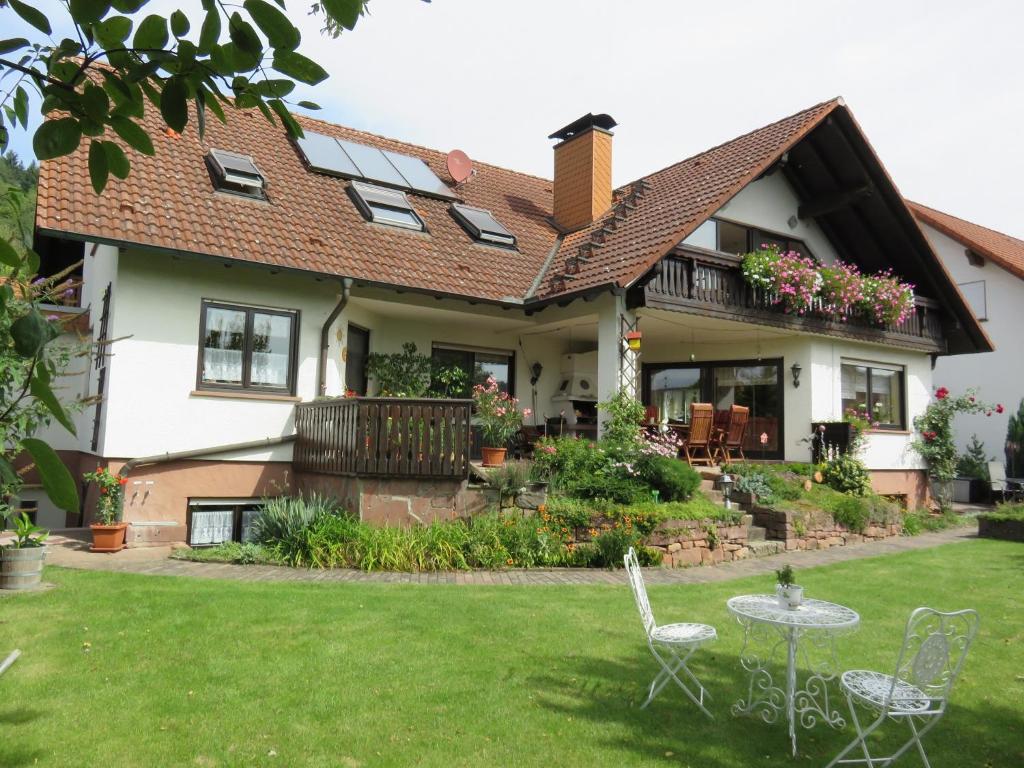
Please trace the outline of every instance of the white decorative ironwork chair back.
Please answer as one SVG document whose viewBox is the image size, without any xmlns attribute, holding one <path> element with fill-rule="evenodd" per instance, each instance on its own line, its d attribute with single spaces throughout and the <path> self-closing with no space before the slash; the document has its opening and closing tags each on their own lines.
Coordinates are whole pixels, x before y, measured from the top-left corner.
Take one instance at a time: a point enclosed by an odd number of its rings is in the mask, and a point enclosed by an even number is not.
<svg viewBox="0 0 1024 768">
<path fill-rule="evenodd" d="M 625 564 L 634 598 L 643 623 L 645 631 L 649 638 L 655 628 L 656 624 L 647 594 L 643 577 L 635 551 L 631 546 L 625 557 Z"/>
<path fill-rule="evenodd" d="M 892 685 L 886 700 L 893 707 L 898 707 L 899 703 L 895 694 L 899 682 L 907 683 L 923 692 L 934 702 L 944 705 L 950 690 L 962 667 L 968 650 L 977 632 L 979 619 L 976 610 L 970 609 L 946 613 L 925 607 L 915 610 L 908 619 Z"/>
</svg>

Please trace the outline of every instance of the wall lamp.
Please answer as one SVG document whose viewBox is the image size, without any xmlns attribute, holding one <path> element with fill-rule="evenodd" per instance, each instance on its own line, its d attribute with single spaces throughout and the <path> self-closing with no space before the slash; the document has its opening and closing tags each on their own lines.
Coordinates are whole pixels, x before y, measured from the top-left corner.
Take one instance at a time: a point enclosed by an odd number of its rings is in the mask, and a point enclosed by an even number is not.
<svg viewBox="0 0 1024 768">
<path fill-rule="evenodd" d="M 796 361 L 791 367 L 792 379 L 794 388 L 798 388 L 800 385 L 800 375 L 802 371 L 801 365 Z"/>
</svg>

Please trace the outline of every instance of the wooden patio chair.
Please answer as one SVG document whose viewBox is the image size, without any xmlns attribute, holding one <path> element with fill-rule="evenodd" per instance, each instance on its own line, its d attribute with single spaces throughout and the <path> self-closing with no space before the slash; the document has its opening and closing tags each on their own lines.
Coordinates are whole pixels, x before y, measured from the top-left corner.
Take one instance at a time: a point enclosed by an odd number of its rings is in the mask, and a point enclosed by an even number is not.
<svg viewBox="0 0 1024 768">
<path fill-rule="evenodd" d="M 711 450 L 711 444 L 713 436 L 714 416 L 714 410 L 711 403 L 690 403 L 690 422 L 688 431 L 682 448 L 684 456 L 689 464 L 702 463 L 710 466 L 715 462 Z"/>
<path fill-rule="evenodd" d="M 743 450 L 743 442 L 749 420 L 749 408 L 744 406 L 732 405 L 723 424 L 716 432 L 712 441 L 713 459 L 728 464 L 733 462 L 733 453 L 738 451 L 738 456 L 741 461 L 745 461 L 745 456 Z"/>
</svg>

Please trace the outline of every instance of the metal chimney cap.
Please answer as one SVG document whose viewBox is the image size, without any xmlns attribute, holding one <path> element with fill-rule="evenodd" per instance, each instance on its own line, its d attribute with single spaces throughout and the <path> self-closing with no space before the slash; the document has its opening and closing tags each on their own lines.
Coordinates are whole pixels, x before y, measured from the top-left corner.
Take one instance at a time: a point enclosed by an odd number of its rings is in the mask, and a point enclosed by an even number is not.
<svg viewBox="0 0 1024 768">
<path fill-rule="evenodd" d="M 586 115 L 574 121 L 550 135 L 549 139 L 567 140 L 581 133 L 590 128 L 599 128 L 608 132 L 617 125 L 616 121 L 609 115 L 604 113 L 596 115 L 592 113 L 587 113 Z"/>
</svg>

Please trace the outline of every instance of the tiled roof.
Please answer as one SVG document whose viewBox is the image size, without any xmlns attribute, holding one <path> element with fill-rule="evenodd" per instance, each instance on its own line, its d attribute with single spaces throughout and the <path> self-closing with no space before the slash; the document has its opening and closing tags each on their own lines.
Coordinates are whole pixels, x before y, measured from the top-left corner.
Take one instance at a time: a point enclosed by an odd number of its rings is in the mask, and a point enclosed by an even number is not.
<svg viewBox="0 0 1024 768">
<path fill-rule="evenodd" d="M 616 191 L 616 202 L 611 212 L 593 226 L 566 236 L 537 292 L 541 297 L 611 283 L 627 287 L 747 184 L 756 178 L 802 138 L 842 102 L 836 99 L 810 108 L 670 166 Z"/>
<path fill-rule="evenodd" d="M 86 140 L 74 154 L 41 164 L 36 226 L 40 229 L 90 238 L 191 252 L 489 300 L 525 296 L 551 252 L 558 233 L 549 221 L 552 197 L 550 181 L 477 162 L 474 176 L 457 191 L 468 204 L 489 210 L 516 235 L 519 251 L 477 244 L 452 217 L 445 201 L 409 195 L 429 231 L 420 234 L 366 222 L 348 196 L 346 181 L 307 170 L 279 125 L 272 125 L 256 111 L 228 111 L 228 125 L 209 119 L 204 144 L 200 143 L 192 122 L 182 136 L 169 135 L 161 126 L 158 111 L 147 108 L 146 123 L 158 152 L 150 158 L 126 149 L 132 161 L 131 175 L 123 181 L 112 178 L 102 196 L 95 196 L 89 182 Z M 267 181 L 268 203 L 214 191 L 204 158 L 209 147 L 252 155 Z M 449 181 L 443 153 L 299 116 L 303 128 L 419 157 L 443 180 Z"/>
<path fill-rule="evenodd" d="M 279 126 L 268 123 L 257 111 L 230 111 L 227 126 L 210 119 L 203 144 L 192 126 L 181 136 L 166 133 L 155 110 L 147 110 L 146 123 L 158 151 L 154 158 L 129 151 L 133 170 L 126 181 L 111 178 L 104 195 L 95 196 L 89 183 L 87 141 L 72 155 L 41 164 L 37 224 L 42 230 L 95 239 L 197 253 L 487 300 L 544 299 L 610 284 L 627 287 L 731 197 L 758 176 L 842 103 L 837 99 L 809 108 L 616 189 L 614 209 L 595 225 L 567 235 L 561 243 L 551 220 L 551 181 L 477 162 L 473 178 L 457 190 L 467 204 L 489 210 L 517 236 L 518 252 L 475 243 L 450 215 L 447 202 L 409 195 L 429 231 L 421 234 L 367 223 L 346 194 L 347 181 L 308 171 Z M 215 192 L 203 158 L 210 147 L 252 155 L 266 178 L 269 203 Z M 306 129 L 423 158 L 441 179 L 448 181 L 444 153 L 301 116 L 297 117 Z"/>
<path fill-rule="evenodd" d="M 1024 279 L 1024 241 L 1016 238 L 911 201 L 907 201 L 908 206 L 919 220 L 961 243 L 1019 278 Z"/>
</svg>

